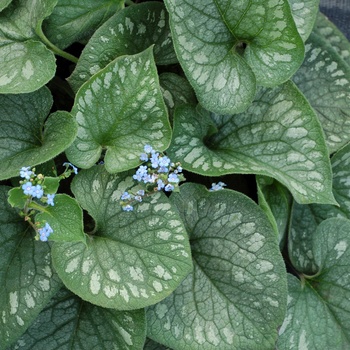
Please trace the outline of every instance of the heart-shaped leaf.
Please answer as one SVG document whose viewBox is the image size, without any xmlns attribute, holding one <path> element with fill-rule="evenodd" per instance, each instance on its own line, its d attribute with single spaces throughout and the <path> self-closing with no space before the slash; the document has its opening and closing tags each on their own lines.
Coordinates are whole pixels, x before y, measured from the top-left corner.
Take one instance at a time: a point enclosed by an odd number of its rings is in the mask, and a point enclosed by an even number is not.
<svg viewBox="0 0 350 350">
<path fill-rule="evenodd" d="M 117 57 L 125 55 L 131 55 L 139 53 L 143 51 L 154 44 L 154 56 L 155 62 L 159 65 L 166 65 L 176 63 L 177 59 L 174 50 L 171 38 L 167 11 L 162 3 L 156 2 L 148 2 L 133 6 L 128 7 L 113 16 L 95 32 L 83 50 L 75 69 L 69 78 L 69 82 L 74 91 L 77 91 L 79 87 L 93 75 Z"/>
<path fill-rule="evenodd" d="M 288 82 L 274 89 L 261 88 L 258 93 L 254 102 L 245 113 L 233 116 L 225 116 L 211 115 L 201 110 L 196 111 L 194 107 L 181 107 L 175 111 L 173 139 L 168 153 L 172 159 L 176 159 L 181 162 L 184 169 L 207 176 L 215 176 L 232 173 L 250 173 L 269 176 L 275 178 L 287 187 L 298 202 L 305 203 L 315 202 L 322 203 L 335 203 L 331 189 L 332 181 L 331 169 L 322 129 L 314 112 L 303 96 L 293 83 Z"/>
<path fill-rule="evenodd" d="M 311 34 L 305 45 L 306 54 L 305 59 L 301 67 L 293 77 L 293 80 L 303 93 L 317 113 L 326 136 L 326 142 L 331 154 L 350 141 L 350 125 L 349 121 L 350 115 L 350 67 L 345 63 L 334 49 L 321 37 L 315 34 Z"/>
<path fill-rule="evenodd" d="M 60 0 L 50 16 L 44 21 L 43 26 L 46 35 L 51 42 L 63 49 L 75 42 L 87 38 L 108 19 L 124 6 L 124 1 L 120 0 L 84 0 L 84 5 L 83 7 L 80 0 Z"/>
<path fill-rule="evenodd" d="M 166 109 L 159 86 L 158 76 L 151 47 L 141 53 L 131 56 L 123 56 L 112 62 L 86 82 L 77 93 L 72 112 L 76 117 L 78 124 L 78 133 L 73 145 L 65 152 L 71 162 L 82 168 L 88 168 L 94 165 L 99 159 L 103 150 L 106 149 L 105 160 L 106 169 L 112 173 L 123 171 L 133 168 L 140 164 L 139 156 L 143 151 L 144 144 L 150 144 L 155 149 L 161 151 L 167 148 L 171 137 L 171 130 Z"/>
<path fill-rule="evenodd" d="M 59 111 L 52 114 L 47 118 L 49 112 L 52 104 L 52 97 L 50 92 L 45 86 L 39 90 L 29 94 L 11 95 L 0 95 L 0 121 L 1 125 L 0 132 L 0 180 L 12 177 L 18 175 L 19 171 L 22 166 L 32 166 L 46 162 L 65 150 L 74 140 L 77 130 L 76 122 L 68 112 L 63 111 Z"/>
<path fill-rule="evenodd" d="M 54 199 L 54 206 L 47 206 L 43 212 L 36 215 L 36 222 L 47 222 L 53 230 L 53 234 L 50 234 L 49 240 L 61 242 L 84 242 L 85 244 L 86 238 L 83 229 L 83 213 L 81 208 L 78 204 L 76 200 L 65 194 L 57 194 Z"/>
<path fill-rule="evenodd" d="M 173 193 L 170 199 L 177 207 L 189 233 L 195 269 L 172 295 L 147 310 L 148 336 L 153 339 L 175 350 L 240 349 L 253 349 L 258 344 L 261 349 L 272 349 L 277 336 L 276 327 L 281 324 L 284 317 L 287 293 L 286 286 L 286 274 L 275 235 L 270 224 L 262 210 L 251 200 L 240 193 L 228 190 L 210 192 L 201 185 L 193 184 L 181 185 L 179 194 Z"/>
<path fill-rule="evenodd" d="M 0 314 L 2 315 L 0 319 L 0 340 L 1 348 L 5 349 L 19 337 L 29 326 L 52 297 L 62 285 L 57 275 L 52 268 L 51 261 L 50 247 L 45 243 L 34 240 L 34 233 L 30 226 L 24 222 L 24 219 L 20 217 L 16 209 L 11 208 L 7 201 L 7 193 L 10 187 L 0 186 L 0 199 L 2 204 L 0 207 Z"/>
<path fill-rule="evenodd" d="M 80 243 L 55 243 L 52 250 L 54 267 L 67 287 L 82 298 L 97 305 L 123 310 L 138 309 L 155 303 L 166 297 L 177 287 L 190 271 L 192 267 L 189 244 L 186 232 L 176 210 L 170 203 L 166 196 L 159 193 L 152 195 L 136 206 L 133 212 L 126 212 L 121 209 L 120 197 L 127 188 L 133 186 L 133 178 L 126 173 L 111 176 L 102 166 L 96 166 L 81 172 L 73 179 L 72 190 L 80 204 L 91 216 L 94 220 L 96 225 L 93 234 L 88 237 L 86 244 Z"/>
<path fill-rule="evenodd" d="M 141 349 L 145 339 L 145 319 L 144 310 L 126 311 L 120 311 L 103 308 L 87 303 L 66 289 L 62 288 L 52 299 L 35 321 L 22 337 L 18 339 L 17 343 L 8 350 L 20 349 L 24 350 L 41 349 L 49 350 L 66 349 L 102 350 L 121 349 Z"/>
<path fill-rule="evenodd" d="M 229 2 L 225 0 L 197 0 L 189 2 L 182 0 L 176 1 L 164 0 L 170 15 L 170 24 L 176 52 L 181 65 L 186 75 L 194 89 L 200 102 L 206 109 L 221 114 L 229 114 L 242 112 L 251 104 L 255 93 L 255 84 L 267 86 L 276 86 L 290 78 L 302 63 L 303 57 L 303 43 L 298 33 L 289 7 L 288 0 L 236 2 Z"/>
<path fill-rule="evenodd" d="M 315 34 L 317 34 L 326 39 L 328 43 L 332 46 L 346 63 L 350 66 L 350 42 L 345 36 L 326 16 L 319 12 L 316 21 L 314 29 Z"/>
<path fill-rule="evenodd" d="M 312 236 L 313 253 L 318 270 L 317 274 L 306 279 L 302 274 L 300 282 L 293 276 L 289 277 L 289 299 L 287 315 L 284 322 L 279 331 L 279 337 L 277 345 L 278 349 L 287 350 L 295 348 L 302 349 L 346 349 L 350 347 L 350 310 L 348 301 L 350 297 L 350 276 L 348 272 L 350 267 L 350 221 L 342 218 L 331 218 L 322 222 Z"/>
<path fill-rule="evenodd" d="M 304 42 L 307 40 L 312 31 L 317 15 L 319 11 L 319 6 L 320 0 L 289 0 L 290 5 L 292 12 L 293 17 L 299 33 Z"/>
<path fill-rule="evenodd" d="M 44 46 L 36 33 L 36 28 L 41 26 L 43 19 L 49 15 L 52 11 L 58 0 L 35 0 L 29 2 L 25 0 L 17 0 L 12 2 L 4 10 L 0 12 L 0 52 L 2 59 L 0 62 L 0 93 L 22 93 L 31 92 L 36 90 L 48 82 L 54 76 L 56 69 L 54 54 Z"/>
<path fill-rule="evenodd" d="M 328 218 L 335 217 L 341 217 L 350 219 L 350 143 L 336 153 L 331 159 L 333 174 L 333 192 L 336 200 L 339 206 L 331 205 L 319 205 L 315 204 L 309 205 L 293 205 L 292 218 L 288 242 L 290 258 L 294 266 L 300 271 L 308 274 L 312 274 L 316 272 L 316 267 L 312 251 L 312 235 L 319 223 Z"/>
</svg>

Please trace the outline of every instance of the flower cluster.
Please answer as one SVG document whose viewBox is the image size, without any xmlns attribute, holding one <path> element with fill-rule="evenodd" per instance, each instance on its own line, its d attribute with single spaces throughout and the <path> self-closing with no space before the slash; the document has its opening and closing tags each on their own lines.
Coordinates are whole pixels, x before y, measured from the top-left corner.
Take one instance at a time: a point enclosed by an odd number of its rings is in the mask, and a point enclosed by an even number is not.
<svg viewBox="0 0 350 350">
<path fill-rule="evenodd" d="M 44 223 L 46 224 L 41 228 L 38 229 L 39 237 L 41 241 L 47 241 L 50 234 L 53 233 L 53 229 L 51 227 L 48 223 Z"/>
<path fill-rule="evenodd" d="M 150 145 L 144 145 L 144 153 L 141 154 L 140 159 L 144 164 L 139 167 L 133 177 L 133 179 L 139 182 L 141 189 L 134 193 L 124 192 L 121 197 L 121 205 L 124 211 L 133 211 L 133 202 L 142 202 L 144 196 L 154 193 L 154 192 L 163 190 L 167 192 L 177 191 L 180 182 L 185 180 L 185 179 L 182 173 L 182 168 L 180 163 L 173 163 L 167 156 L 160 152 L 155 151 Z"/>
<path fill-rule="evenodd" d="M 32 198 L 36 198 L 49 205 L 54 206 L 54 200 L 55 194 L 48 194 L 44 193 L 44 189 L 42 185 L 44 178 L 42 174 L 35 175 L 35 169 L 30 169 L 30 167 L 22 167 L 20 171 L 20 177 L 24 178 L 25 180 L 20 181 L 21 187 L 24 194 Z"/>
<path fill-rule="evenodd" d="M 226 186 L 227 186 L 226 184 L 222 182 L 218 182 L 216 185 L 216 183 L 212 183 L 212 187 L 209 190 L 209 191 L 213 192 L 211 191 L 216 191 L 221 190 Z"/>
</svg>

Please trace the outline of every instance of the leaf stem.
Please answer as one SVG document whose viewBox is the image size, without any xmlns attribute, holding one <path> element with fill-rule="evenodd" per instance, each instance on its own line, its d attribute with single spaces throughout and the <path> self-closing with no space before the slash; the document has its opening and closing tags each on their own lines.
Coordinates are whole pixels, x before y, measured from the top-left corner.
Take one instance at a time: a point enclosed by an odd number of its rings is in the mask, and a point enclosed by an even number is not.
<svg viewBox="0 0 350 350">
<path fill-rule="evenodd" d="M 41 24 L 38 24 L 37 28 L 36 26 L 36 33 L 45 44 L 56 54 L 74 63 L 76 63 L 78 62 L 78 58 L 60 49 L 51 42 L 49 40 L 42 31 Z"/>
</svg>

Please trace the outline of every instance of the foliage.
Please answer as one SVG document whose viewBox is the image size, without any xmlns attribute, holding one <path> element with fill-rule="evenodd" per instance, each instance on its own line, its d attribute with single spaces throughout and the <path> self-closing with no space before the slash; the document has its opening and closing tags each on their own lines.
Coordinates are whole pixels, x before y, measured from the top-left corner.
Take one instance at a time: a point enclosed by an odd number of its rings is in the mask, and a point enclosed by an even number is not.
<svg viewBox="0 0 350 350">
<path fill-rule="evenodd" d="M 0 350 L 21 349 L 98 349 L 193 350 L 348 349 L 350 345 L 350 106 L 350 42 L 318 9 L 319 0 L 191 0 L 137 1 L 125 0 L 71 1 L 61 0 L 0 0 Z"/>
</svg>

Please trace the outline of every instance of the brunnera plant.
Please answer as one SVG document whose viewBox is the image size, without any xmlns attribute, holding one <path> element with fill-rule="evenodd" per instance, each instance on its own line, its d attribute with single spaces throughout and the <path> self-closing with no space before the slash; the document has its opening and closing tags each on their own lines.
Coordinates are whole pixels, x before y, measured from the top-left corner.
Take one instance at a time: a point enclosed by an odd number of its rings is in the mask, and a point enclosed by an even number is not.
<svg viewBox="0 0 350 350">
<path fill-rule="evenodd" d="M 0 349 L 98 349 L 193 350 L 350 349 L 350 127 L 350 42 L 319 10 L 319 0 L 191 0 L 137 1 L 125 0 L 0 0 Z"/>
</svg>

